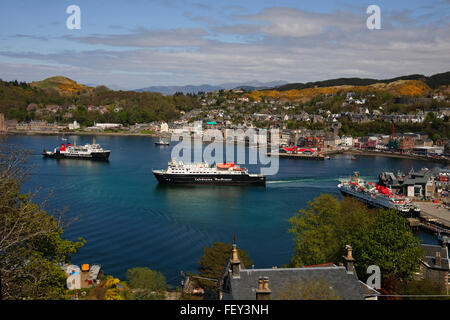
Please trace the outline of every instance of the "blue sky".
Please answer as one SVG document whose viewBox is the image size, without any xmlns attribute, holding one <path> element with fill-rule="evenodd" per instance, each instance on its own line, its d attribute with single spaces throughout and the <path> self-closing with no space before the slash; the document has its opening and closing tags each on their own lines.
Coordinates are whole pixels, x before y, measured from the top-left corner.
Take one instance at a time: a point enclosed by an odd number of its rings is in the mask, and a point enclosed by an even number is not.
<svg viewBox="0 0 450 320">
<path fill-rule="evenodd" d="M 8 80 L 17 79 L 27 81 L 39 80 L 54 75 L 64 75 L 82 83 L 107 85 L 113 88 L 132 89 L 155 85 L 216 84 L 232 82 L 285 80 L 291 82 L 304 82 L 339 77 L 366 77 L 385 78 L 413 73 L 432 74 L 450 70 L 450 0 L 410 1 L 399 0 L 389 1 L 323 0 L 319 1 L 287 0 L 274 1 L 264 0 L 235 1 L 169 0 L 76 0 L 18 1 L 2 0 L 0 15 L 0 78 Z M 368 30 L 366 26 L 366 9 L 371 3 L 381 7 L 382 30 Z M 66 8 L 74 3 L 81 8 L 81 30 L 67 30 L 66 25 Z"/>
</svg>

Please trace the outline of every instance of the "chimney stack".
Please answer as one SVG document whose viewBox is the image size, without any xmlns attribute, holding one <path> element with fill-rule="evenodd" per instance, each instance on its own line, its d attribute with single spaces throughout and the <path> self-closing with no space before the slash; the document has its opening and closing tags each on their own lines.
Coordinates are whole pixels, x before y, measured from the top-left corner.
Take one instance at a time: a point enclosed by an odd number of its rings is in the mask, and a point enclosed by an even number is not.
<svg viewBox="0 0 450 320">
<path fill-rule="evenodd" d="M 435 256 L 435 266 L 440 267 L 441 267 L 441 256 L 439 251 L 436 251 Z"/>
<path fill-rule="evenodd" d="M 240 276 L 240 261 L 238 252 L 237 247 L 235 241 L 232 245 L 232 253 L 230 261 L 231 269 L 233 278 L 239 278 Z"/>
<path fill-rule="evenodd" d="M 352 273 L 354 272 L 354 264 L 355 260 L 352 255 L 352 248 L 350 245 L 346 245 L 347 255 L 345 256 L 343 256 L 344 261 L 344 265 L 346 268 L 347 272 Z"/>
<path fill-rule="evenodd" d="M 447 248 L 448 238 L 447 236 L 443 236 L 442 241 L 442 246 L 443 248 Z"/>
<path fill-rule="evenodd" d="M 271 291 L 269 287 L 269 278 L 267 277 L 259 277 L 258 282 L 258 287 L 256 290 L 256 300 L 270 300 Z"/>
<path fill-rule="evenodd" d="M 258 290 L 263 290 L 263 277 L 259 277 L 258 284 Z"/>
</svg>

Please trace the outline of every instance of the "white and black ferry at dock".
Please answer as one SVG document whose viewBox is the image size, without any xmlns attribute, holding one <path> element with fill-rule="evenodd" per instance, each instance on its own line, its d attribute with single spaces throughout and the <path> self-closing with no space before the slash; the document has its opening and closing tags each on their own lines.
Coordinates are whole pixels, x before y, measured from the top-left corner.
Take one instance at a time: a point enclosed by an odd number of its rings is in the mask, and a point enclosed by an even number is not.
<svg viewBox="0 0 450 320">
<path fill-rule="evenodd" d="M 185 164 L 180 161 L 173 160 L 168 164 L 168 168 L 163 170 L 154 170 L 152 171 L 159 183 L 164 184 L 182 184 L 227 185 L 265 185 L 266 181 L 266 177 L 261 174 L 249 174 L 247 168 L 242 168 L 232 163 L 217 164 L 216 166 L 211 166 L 207 163 Z"/>
<path fill-rule="evenodd" d="M 103 149 L 99 144 L 96 144 L 94 139 L 93 144 L 87 144 L 83 146 L 72 146 L 69 142 L 67 146 L 63 143 L 60 148 L 54 148 L 54 151 L 47 151 L 44 149 L 42 154 L 44 158 L 61 159 L 78 159 L 87 160 L 104 161 L 108 161 L 111 151 Z"/>
<path fill-rule="evenodd" d="M 393 209 L 406 214 L 418 215 L 420 212 L 420 208 L 413 204 L 410 198 L 402 195 L 393 194 L 391 190 L 386 187 L 370 182 L 365 181 L 359 178 L 358 172 L 355 172 L 354 179 L 341 179 L 338 188 L 343 195 L 353 197 L 363 202 L 372 207 L 387 209 Z"/>
</svg>

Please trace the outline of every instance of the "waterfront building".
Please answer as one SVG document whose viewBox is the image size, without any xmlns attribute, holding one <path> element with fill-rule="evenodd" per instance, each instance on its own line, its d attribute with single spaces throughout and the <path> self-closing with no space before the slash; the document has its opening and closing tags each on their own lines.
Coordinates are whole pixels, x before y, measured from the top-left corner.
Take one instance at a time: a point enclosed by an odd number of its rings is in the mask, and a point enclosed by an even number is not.
<svg viewBox="0 0 450 320">
<path fill-rule="evenodd" d="M 12 120 L 6 120 L 4 121 L 4 125 L 6 129 L 6 131 L 15 130 L 16 130 L 18 123 L 18 121 L 14 119 Z"/>
<path fill-rule="evenodd" d="M 164 133 L 168 133 L 169 131 L 169 127 L 167 123 L 166 122 L 162 122 L 160 128 L 160 132 Z"/>
<path fill-rule="evenodd" d="M 325 144 L 324 142 L 325 138 L 326 137 L 320 136 L 309 136 L 304 138 L 304 143 L 305 147 L 310 148 L 319 148 L 323 149 Z"/>
<path fill-rule="evenodd" d="M 342 136 L 341 139 L 341 143 L 345 146 L 347 146 L 352 147 L 353 145 L 353 137 L 349 136 Z"/>
<path fill-rule="evenodd" d="M 292 144 L 296 144 L 296 142 L 293 138 L 290 132 L 286 130 L 285 130 L 280 133 L 279 142 L 278 140 L 279 145 L 283 145 L 288 146 Z"/>
<path fill-rule="evenodd" d="M 300 286 L 312 281 L 316 284 L 319 279 L 330 285 L 332 292 L 341 299 L 346 300 L 377 300 L 378 292 L 358 279 L 354 266 L 355 259 L 352 256 L 352 248 L 347 245 L 347 256 L 343 256 L 344 264 L 339 266 L 333 263 L 297 268 L 286 268 L 246 269 L 240 259 L 235 242 L 232 247 L 231 257 L 226 266 L 225 271 L 219 282 L 219 300 L 274 300 L 291 298 L 292 299 L 300 298 L 298 294 Z"/>
<path fill-rule="evenodd" d="M 57 132 L 60 128 L 61 130 L 61 126 L 59 126 L 55 123 L 47 123 L 47 121 L 32 121 L 28 122 L 18 123 L 15 128 L 20 131 L 29 131 L 48 132 Z"/>
<path fill-rule="evenodd" d="M 80 128 L 80 127 L 79 123 L 77 123 L 76 119 L 73 123 L 68 125 L 70 130 L 75 130 Z"/>
<path fill-rule="evenodd" d="M 399 139 L 399 141 L 398 146 L 400 151 L 405 152 L 409 152 L 413 150 L 414 146 L 414 138 L 411 136 L 404 136 Z"/>
<path fill-rule="evenodd" d="M 96 127 L 103 129 L 103 130 L 107 129 L 111 129 L 122 128 L 122 124 L 110 123 L 96 123 L 95 126 Z"/>
<path fill-rule="evenodd" d="M 448 190 L 449 186 L 449 178 L 450 170 L 437 167 L 431 170 L 427 169 L 423 169 L 417 172 L 412 170 L 406 175 L 400 172 L 396 175 L 391 172 L 382 172 L 379 177 L 379 185 L 390 187 L 394 194 L 399 194 L 411 197 L 424 197 L 429 198 L 439 196 L 443 190 Z"/>
<path fill-rule="evenodd" d="M 433 145 L 433 141 L 430 139 L 418 139 L 414 141 L 414 149 L 418 147 L 432 147 Z"/>
<path fill-rule="evenodd" d="M 430 146 L 420 146 L 422 147 L 415 146 L 413 150 L 412 149 L 413 153 L 426 156 L 438 155 L 442 155 L 444 151 L 444 148 L 435 146 L 436 147 Z"/>
<path fill-rule="evenodd" d="M 327 148 L 332 149 L 333 149 L 338 146 L 341 142 L 341 139 L 337 136 L 333 136 L 335 137 L 329 137 L 324 139 L 324 144 Z"/>
<path fill-rule="evenodd" d="M 87 127 L 83 130 L 90 132 L 101 132 L 104 130 L 100 127 L 94 126 L 90 127 Z"/>
</svg>

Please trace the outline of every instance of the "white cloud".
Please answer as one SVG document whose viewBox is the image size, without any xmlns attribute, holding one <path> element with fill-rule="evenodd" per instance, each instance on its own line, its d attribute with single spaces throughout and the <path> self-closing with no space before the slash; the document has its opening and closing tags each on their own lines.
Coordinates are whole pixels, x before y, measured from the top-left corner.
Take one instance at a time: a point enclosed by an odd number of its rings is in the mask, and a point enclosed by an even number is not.
<svg viewBox="0 0 450 320">
<path fill-rule="evenodd" d="M 450 24 L 444 20 L 438 23 L 415 26 L 407 13 L 402 12 L 402 21 L 406 21 L 404 26 L 394 26 L 390 18 L 384 19 L 382 30 L 369 31 L 365 26 L 365 12 L 360 15 L 348 12 L 316 13 L 287 8 L 270 8 L 253 15 L 242 15 L 224 25 L 184 29 L 160 30 L 139 29 L 129 34 L 97 35 L 64 38 L 76 42 L 92 45 L 92 49 L 78 52 L 60 52 L 43 54 L 38 52 L 0 52 L 0 56 L 12 57 L 35 62 L 24 65 L 0 63 L 0 72 L 3 78 L 29 80 L 31 75 L 37 79 L 57 74 L 63 74 L 85 83 L 114 84 L 130 89 L 156 85 L 215 84 L 229 82 L 239 82 L 256 79 L 262 81 L 285 80 L 293 82 L 313 81 L 339 77 L 363 77 L 386 78 L 415 73 L 430 74 L 448 71 L 450 64 Z M 226 37 L 231 35 L 245 39 L 239 43 L 227 41 Z M 56 66 L 42 66 L 43 62 L 56 64 Z"/>
<path fill-rule="evenodd" d="M 89 44 L 96 45 L 100 44 L 109 46 L 126 47 L 188 47 L 204 45 L 205 41 L 202 37 L 209 35 L 204 29 L 198 28 L 183 29 L 181 28 L 169 30 L 148 30 L 143 28 L 129 34 L 96 35 L 81 37 L 64 37 L 66 39 Z"/>
</svg>

